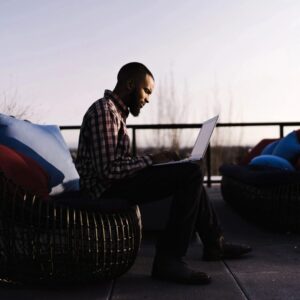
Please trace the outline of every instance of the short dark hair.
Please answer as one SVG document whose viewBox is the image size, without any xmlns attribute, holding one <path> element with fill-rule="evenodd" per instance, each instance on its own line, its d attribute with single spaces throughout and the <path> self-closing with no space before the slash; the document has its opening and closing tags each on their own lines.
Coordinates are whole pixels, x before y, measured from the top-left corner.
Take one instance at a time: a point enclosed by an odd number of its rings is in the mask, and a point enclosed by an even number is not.
<svg viewBox="0 0 300 300">
<path fill-rule="evenodd" d="M 151 76 L 153 79 L 154 81 L 154 77 L 150 70 L 144 65 L 140 63 L 136 62 L 131 62 L 122 66 L 118 73 L 117 78 L 118 82 L 124 82 L 129 79 L 137 79 L 141 76 L 146 76 L 147 74 Z"/>
</svg>

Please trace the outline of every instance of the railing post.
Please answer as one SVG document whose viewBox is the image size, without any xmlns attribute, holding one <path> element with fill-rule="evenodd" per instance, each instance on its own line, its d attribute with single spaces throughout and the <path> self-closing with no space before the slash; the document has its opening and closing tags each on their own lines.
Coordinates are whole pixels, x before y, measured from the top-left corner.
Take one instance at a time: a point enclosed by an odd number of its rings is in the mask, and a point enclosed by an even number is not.
<svg viewBox="0 0 300 300">
<path fill-rule="evenodd" d="M 284 134 L 284 125 L 282 124 L 279 125 L 280 131 L 280 138 L 283 138 Z"/>
<path fill-rule="evenodd" d="M 206 164 L 207 168 L 207 187 L 211 187 L 211 148 L 209 143 L 207 150 Z"/>
<path fill-rule="evenodd" d="M 136 156 L 136 130 L 133 126 L 132 131 L 132 155 L 135 156 Z"/>
</svg>

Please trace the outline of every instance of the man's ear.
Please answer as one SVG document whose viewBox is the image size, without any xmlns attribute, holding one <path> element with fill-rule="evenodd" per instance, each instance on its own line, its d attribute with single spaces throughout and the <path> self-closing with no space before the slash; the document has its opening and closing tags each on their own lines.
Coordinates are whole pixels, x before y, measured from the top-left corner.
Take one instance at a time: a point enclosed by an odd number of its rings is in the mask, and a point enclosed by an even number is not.
<svg viewBox="0 0 300 300">
<path fill-rule="evenodd" d="M 127 83 L 126 86 L 128 90 L 132 91 L 135 87 L 135 83 L 133 79 L 129 79 L 128 81 L 127 79 Z"/>
</svg>

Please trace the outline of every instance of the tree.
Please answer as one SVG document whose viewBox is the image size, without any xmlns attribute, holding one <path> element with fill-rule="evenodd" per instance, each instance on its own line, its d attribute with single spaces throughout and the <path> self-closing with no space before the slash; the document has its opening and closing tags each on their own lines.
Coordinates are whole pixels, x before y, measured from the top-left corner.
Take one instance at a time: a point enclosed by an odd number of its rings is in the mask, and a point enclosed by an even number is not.
<svg viewBox="0 0 300 300">
<path fill-rule="evenodd" d="M 17 100 L 18 98 L 18 94 L 16 89 L 13 93 L 3 92 L 1 96 L 0 103 L 0 112 L 4 114 L 13 116 L 20 119 L 28 118 L 32 117 L 32 111 L 29 105 L 24 105 L 20 104 Z"/>
<path fill-rule="evenodd" d="M 188 102 L 184 99 L 188 97 L 187 87 L 185 86 L 183 97 L 178 97 L 178 91 L 175 87 L 174 75 L 171 70 L 169 75 L 165 77 L 164 81 L 158 85 L 157 101 L 159 104 L 157 106 L 156 123 L 159 124 L 165 123 L 169 124 L 180 123 L 185 123 L 187 119 L 188 107 Z M 170 147 L 172 150 L 179 151 L 181 143 L 182 133 L 180 129 L 174 129 L 170 130 L 158 130 L 155 137 L 157 147 L 161 149 L 161 148 Z"/>
</svg>

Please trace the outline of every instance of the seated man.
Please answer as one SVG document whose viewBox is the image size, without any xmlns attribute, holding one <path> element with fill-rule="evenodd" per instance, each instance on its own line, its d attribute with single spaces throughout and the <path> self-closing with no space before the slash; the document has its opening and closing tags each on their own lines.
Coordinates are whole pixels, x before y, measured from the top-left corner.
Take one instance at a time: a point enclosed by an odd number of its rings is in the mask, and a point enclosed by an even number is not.
<svg viewBox="0 0 300 300">
<path fill-rule="evenodd" d="M 148 103 L 154 88 L 154 77 L 147 67 L 139 63 L 130 63 L 123 66 L 118 73 L 117 83 L 113 91 L 106 90 L 103 98 L 93 103 L 84 116 L 80 134 L 78 152 L 76 163 L 80 178 L 81 189 L 90 196 L 98 199 L 112 197 L 120 197 L 127 198 L 134 204 L 138 204 L 163 199 L 169 196 L 173 196 L 169 218 L 166 228 L 157 241 L 156 250 L 152 272 L 152 277 L 159 279 L 191 284 L 208 284 L 211 279 L 207 274 L 191 269 L 183 260 L 187 250 L 191 237 L 196 230 L 199 234 L 204 246 L 203 259 L 211 261 L 226 258 L 236 258 L 251 251 L 250 246 L 230 244 L 225 242 L 217 217 L 202 185 L 203 177 L 200 167 L 196 164 L 189 162 L 180 164 L 160 166 L 151 165 L 177 159 L 177 155 L 172 151 L 142 156 L 132 156 L 130 150 L 130 142 L 126 127 L 126 120 L 130 112 L 134 116 L 138 116 L 142 107 Z"/>
</svg>

